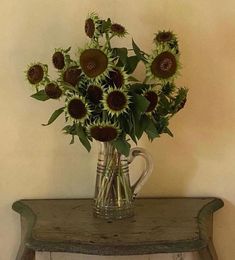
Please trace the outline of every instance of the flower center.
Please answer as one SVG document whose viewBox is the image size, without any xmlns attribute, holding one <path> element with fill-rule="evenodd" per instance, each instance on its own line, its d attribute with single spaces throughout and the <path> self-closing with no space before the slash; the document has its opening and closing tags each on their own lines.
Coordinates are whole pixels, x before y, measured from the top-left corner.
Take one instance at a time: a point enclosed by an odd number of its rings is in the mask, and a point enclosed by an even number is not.
<svg viewBox="0 0 235 260">
<path fill-rule="evenodd" d="M 167 51 L 158 55 L 153 61 L 151 65 L 151 70 L 154 75 L 160 78 L 168 78 L 174 75 L 177 69 L 177 64 L 175 56 L 171 53 Z"/>
<path fill-rule="evenodd" d="M 103 142 L 108 142 L 113 140 L 118 136 L 118 132 L 117 129 L 111 126 L 93 126 L 90 131 L 91 136 L 96 140 Z"/>
<path fill-rule="evenodd" d="M 171 59 L 167 58 L 165 58 L 160 65 L 161 70 L 166 71 L 170 70 L 170 68 L 171 68 L 173 63 Z"/>
<path fill-rule="evenodd" d="M 52 99 L 56 99 L 60 97 L 62 95 L 62 91 L 58 86 L 58 85 L 54 83 L 50 83 L 48 84 L 47 84 L 45 88 L 45 92 L 48 97 Z"/>
<path fill-rule="evenodd" d="M 31 66 L 28 71 L 27 74 L 28 79 L 31 84 L 36 84 L 38 83 L 43 79 L 44 73 L 42 66 L 38 64 Z"/>
<path fill-rule="evenodd" d="M 64 58 L 64 56 L 61 52 L 57 51 L 59 52 L 55 52 L 52 58 L 53 63 L 55 67 L 55 68 L 59 69 L 63 69 L 65 65 Z"/>
<path fill-rule="evenodd" d="M 103 93 L 102 89 L 99 87 L 94 85 L 90 85 L 87 90 L 88 96 L 91 101 L 95 104 L 98 104 L 101 99 L 102 99 Z"/>
<path fill-rule="evenodd" d="M 173 36 L 171 32 L 160 32 L 156 37 L 157 41 L 162 42 L 170 41 L 171 40 Z"/>
<path fill-rule="evenodd" d="M 78 99 L 72 99 L 68 104 L 68 112 L 71 117 L 75 119 L 81 119 L 85 117 L 87 113 L 87 110 L 84 103 L 83 104 L 82 100 Z"/>
<path fill-rule="evenodd" d="M 94 61 L 89 61 L 91 62 L 88 62 L 86 66 L 87 70 L 90 70 L 91 71 L 95 69 L 96 67 L 96 65 Z"/>
<path fill-rule="evenodd" d="M 74 86 L 78 83 L 80 78 L 81 72 L 81 71 L 78 66 L 71 66 L 73 67 L 69 67 L 64 73 L 63 78 L 64 82 L 66 82 Z"/>
<path fill-rule="evenodd" d="M 112 110 L 116 111 L 120 111 L 124 109 L 127 103 L 127 99 L 124 93 L 121 92 L 117 90 L 110 92 L 107 97 L 107 101 L 108 107 Z"/>
<path fill-rule="evenodd" d="M 111 26 L 111 30 L 115 33 L 120 34 L 124 34 L 125 33 L 125 29 L 122 25 L 118 24 L 114 23 L 116 24 L 112 24 Z"/>
<path fill-rule="evenodd" d="M 95 25 L 92 19 L 90 18 L 86 20 L 85 25 L 85 32 L 88 37 L 91 38 L 94 36 L 95 29 Z"/>
<path fill-rule="evenodd" d="M 108 65 L 108 58 L 106 54 L 100 50 L 98 49 L 87 49 L 83 51 L 80 56 L 80 64 L 84 72 L 88 77 L 93 78 L 98 76 L 104 72 L 107 69 Z"/>
</svg>

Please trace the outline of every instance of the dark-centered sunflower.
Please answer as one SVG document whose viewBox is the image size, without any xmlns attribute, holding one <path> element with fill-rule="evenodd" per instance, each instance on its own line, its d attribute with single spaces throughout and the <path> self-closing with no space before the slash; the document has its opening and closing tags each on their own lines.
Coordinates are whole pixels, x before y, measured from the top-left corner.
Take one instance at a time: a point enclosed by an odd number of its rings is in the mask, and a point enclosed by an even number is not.
<svg viewBox="0 0 235 260">
<path fill-rule="evenodd" d="M 56 82 L 52 82 L 48 83 L 45 87 L 45 92 L 48 97 L 52 99 L 56 99 L 60 98 L 62 94 L 62 90 L 58 85 Z"/>
<path fill-rule="evenodd" d="M 92 39 L 93 38 L 98 38 L 96 37 L 100 36 L 100 32 L 99 27 L 101 23 L 101 21 L 97 14 L 96 13 L 93 13 L 89 14 L 85 22 L 85 32 L 88 37 Z"/>
<path fill-rule="evenodd" d="M 103 100 L 103 104 L 104 108 L 111 116 L 115 115 L 117 116 L 123 113 L 127 112 L 127 111 L 129 107 L 129 97 L 127 93 L 124 90 L 120 89 L 110 88 L 104 95 Z"/>
<path fill-rule="evenodd" d="M 111 122 L 107 120 L 104 122 L 103 122 L 99 120 L 98 121 L 94 123 L 89 125 L 88 130 L 88 134 L 93 138 L 98 141 L 103 142 L 109 142 L 115 140 L 119 135 L 121 131 L 120 128 L 117 123 L 111 123 Z"/>
<path fill-rule="evenodd" d="M 157 79 L 164 83 L 168 82 L 172 82 L 177 75 L 178 72 L 180 67 L 178 58 L 178 54 L 175 53 L 174 49 L 171 49 L 167 47 L 163 47 L 165 48 L 158 48 L 148 59 L 146 65 L 146 75 L 150 80 L 155 79 Z"/>
<path fill-rule="evenodd" d="M 45 78 L 47 75 L 48 71 L 47 66 L 41 63 L 33 63 L 32 65 L 31 63 L 26 71 L 26 76 L 29 83 L 33 85 L 37 85 L 41 83 L 45 80 Z"/>
<path fill-rule="evenodd" d="M 72 96 L 74 97 L 70 97 L 66 102 L 65 110 L 66 116 L 66 117 L 71 119 L 73 121 L 80 122 L 84 122 L 88 117 L 90 113 L 89 107 L 87 103 L 85 101 L 83 97 L 79 96 Z"/>
<path fill-rule="evenodd" d="M 98 82 L 105 78 L 108 74 L 112 67 L 112 61 L 111 54 L 108 50 L 94 47 L 90 47 L 92 48 L 87 48 L 83 50 L 80 50 L 79 61 L 82 70 L 87 77 L 94 80 Z"/>
</svg>

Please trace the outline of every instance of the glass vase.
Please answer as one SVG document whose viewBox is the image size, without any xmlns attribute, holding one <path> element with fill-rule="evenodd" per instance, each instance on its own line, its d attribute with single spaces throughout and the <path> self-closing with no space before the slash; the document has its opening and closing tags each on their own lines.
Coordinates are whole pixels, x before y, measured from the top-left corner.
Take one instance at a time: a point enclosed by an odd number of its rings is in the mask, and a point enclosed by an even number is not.
<svg viewBox="0 0 235 260">
<path fill-rule="evenodd" d="M 150 174 L 153 169 L 153 165 L 151 157 L 143 148 L 137 147 L 131 149 L 128 157 L 125 156 L 119 153 L 111 143 L 107 142 L 101 142 L 98 157 L 96 181 L 94 204 L 94 214 L 95 216 L 107 219 L 121 219 L 133 216 L 134 214 L 133 202 L 135 197 Z M 129 172 L 129 164 L 138 156 L 142 156 L 145 160 L 145 166 L 134 185 L 130 183 Z"/>
</svg>

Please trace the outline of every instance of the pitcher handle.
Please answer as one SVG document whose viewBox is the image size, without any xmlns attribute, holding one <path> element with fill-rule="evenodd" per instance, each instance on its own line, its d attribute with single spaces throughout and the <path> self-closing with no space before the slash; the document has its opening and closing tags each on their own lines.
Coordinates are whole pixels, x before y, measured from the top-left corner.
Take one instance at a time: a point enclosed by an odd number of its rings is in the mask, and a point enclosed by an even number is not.
<svg viewBox="0 0 235 260">
<path fill-rule="evenodd" d="M 144 149 L 140 147 L 133 147 L 135 148 L 131 148 L 130 153 L 128 158 L 128 162 L 129 164 L 138 156 L 140 156 L 144 158 L 145 160 L 145 166 L 140 176 L 135 183 L 131 186 L 133 197 L 134 199 L 138 193 L 141 189 L 144 184 L 152 172 L 153 170 L 153 161 L 151 155 Z"/>
</svg>

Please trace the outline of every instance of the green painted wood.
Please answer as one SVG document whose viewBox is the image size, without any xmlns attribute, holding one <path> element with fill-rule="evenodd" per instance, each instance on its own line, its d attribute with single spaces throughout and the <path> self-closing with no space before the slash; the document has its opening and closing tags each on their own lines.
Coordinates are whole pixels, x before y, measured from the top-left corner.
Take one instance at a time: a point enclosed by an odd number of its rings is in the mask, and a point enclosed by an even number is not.
<svg viewBox="0 0 235 260">
<path fill-rule="evenodd" d="M 135 216 L 124 220 L 110 221 L 94 217 L 92 212 L 93 200 L 89 199 L 21 200 L 14 203 L 13 208 L 27 223 L 26 227 L 22 227 L 26 235 L 22 238 L 22 243 L 26 248 L 37 251 L 68 252 L 101 255 L 130 255 L 183 252 L 196 251 L 203 252 L 204 249 L 211 247 L 212 239 L 212 216 L 214 212 L 223 206 L 223 201 L 217 198 L 146 198 L 144 199 L 136 199 L 135 204 Z"/>
</svg>

